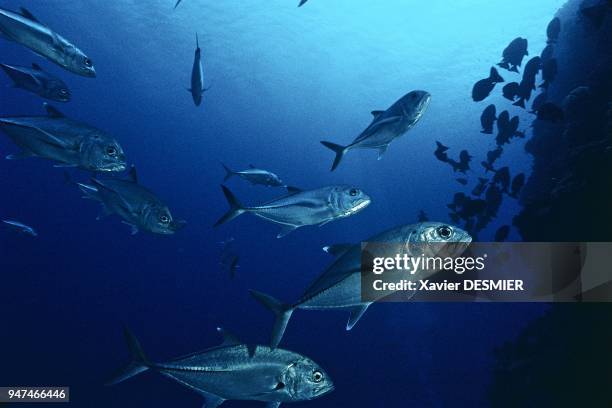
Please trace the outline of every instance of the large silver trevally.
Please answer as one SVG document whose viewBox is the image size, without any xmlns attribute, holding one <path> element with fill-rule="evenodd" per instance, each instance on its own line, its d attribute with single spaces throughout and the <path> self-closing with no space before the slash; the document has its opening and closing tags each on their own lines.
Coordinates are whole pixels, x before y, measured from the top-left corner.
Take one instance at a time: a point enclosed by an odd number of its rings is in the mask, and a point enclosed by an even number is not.
<svg viewBox="0 0 612 408">
<path fill-rule="evenodd" d="M 136 234 L 140 229 L 157 234 L 169 235 L 174 233 L 186 225 L 185 221 L 174 220 L 169 208 L 152 192 L 139 184 L 136 169 L 132 165 L 127 179 L 112 178 L 108 179 L 100 179 L 92 178 L 92 185 L 81 183 L 76 183 L 85 195 L 84 198 L 90 199 L 101 202 L 103 206 L 102 216 L 116 214 L 122 218 L 124 223 L 132 227 L 132 235 Z"/>
<path fill-rule="evenodd" d="M 402 135 L 415 126 L 427 108 L 431 100 L 431 96 L 427 91 L 416 90 L 408 93 L 394 103 L 391 107 L 384 111 L 372 111 L 373 119 L 369 126 L 351 143 L 347 146 L 343 146 L 325 141 L 320 142 L 325 146 L 337 153 L 331 169 L 335 170 L 343 157 L 349 150 L 358 148 L 363 149 L 374 149 L 378 150 L 378 159 L 380 160 L 391 142 Z"/>
<path fill-rule="evenodd" d="M 362 250 L 361 244 L 342 244 L 324 248 L 329 252 L 336 256 L 336 260 L 315 280 L 298 301 L 292 304 L 284 304 L 270 296 L 256 291 L 250 291 L 254 298 L 276 314 L 276 318 L 272 338 L 272 348 L 279 345 L 293 311 L 297 309 L 326 310 L 335 309 L 350 310 L 350 315 L 346 329 L 351 330 L 372 303 L 363 303 L 361 288 L 361 272 Z M 435 222 L 424 222 L 416 224 L 401 226 L 387 231 L 370 238 L 366 242 L 390 245 L 390 250 L 399 245 L 407 254 L 421 256 L 423 251 L 432 252 L 431 257 L 443 251 L 446 256 L 456 257 L 463 253 L 471 241 L 470 235 L 457 227 Z M 423 272 L 418 278 L 427 278 Z M 394 253 L 386 256 L 395 256 Z"/>
<path fill-rule="evenodd" d="M 86 170 L 99 172 L 116 171 L 123 171 L 126 167 L 126 158 L 122 148 L 114 138 L 106 133 L 89 125 L 75 121 L 64 116 L 59 110 L 45 103 L 43 107 L 47 110 L 48 116 L 18 117 L 10 117 L 0 118 L 0 127 L 18 147 L 22 149 L 20 153 L 7 156 L 7 160 L 30 157 L 40 157 L 60 162 L 56 167 L 79 167 Z"/>
<path fill-rule="evenodd" d="M 117 376 L 107 384 L 114 385 L 148 370 L 152 370 L 170 378 L 202 395 L 205 400 L 204 408 L 217 408 L 226 400 L 246 400 L 267 402 L 266 408 L 278 408 L 282 402 L 293 402 L 310 400 L 323 396 L 335 388 L 330 377 L 320 366 L 309 358 L 295 352 L 258 345 L 248 345 L 241 342 L 234 336 L 219 328 L 218 331 L 223 334 L 224 340 L 220 346 L 194 353 L 163 363 L 152 363 L 145 355 L 138 341 L 129 330 L 125 328 L 125 335 L 133 361 Z"/>
<path fill-rule="evenodd" d="M 299 227 L 311 225 L 317 225 L 321 226 L 337 219 L 348 217 L 357 213 L 369 205 L 371 201 L 370 197 L 361 190 L 355 187 L 344 185 L 332 185 L 313 190 L 301 190 L 289 187 L 289 195 L 273 200 L 263 205 L 248 207 L 242 205 L 228 188 L 222 185 L 223 192 L 230 206 L 229 211 L 216 222 L 215 227 L 233 219 L 242 214 L 247 212 L 271 222 L 281 225 L 282 229 L 276 238 L 282 238 Z"/>
<path fill-rule="evenodd" d="M 60 102 L 69 102 L 71 95 L 68 87 L 63 80 L 56 76 L 47 72 L 43 71 L 39 65 L 34 63 L 31 68 L 29 67 L 13 66 L 0 63 L 0 67 L 13 81 L 16 87 L 32 92 L 44 98 Z"/>
<path fill-rule="evenodd" d="M 0 37 L 10 40 L 25 46 L 41 56 L 76 74 L 87 77 L 95 77 L 96 75 L 92 60 L 84 54 L 81 50 L 64 38 L 37 20 L 30 12 L 21 7 L 21 14 L 16 13 L 0 8 Z"/>
</svg>

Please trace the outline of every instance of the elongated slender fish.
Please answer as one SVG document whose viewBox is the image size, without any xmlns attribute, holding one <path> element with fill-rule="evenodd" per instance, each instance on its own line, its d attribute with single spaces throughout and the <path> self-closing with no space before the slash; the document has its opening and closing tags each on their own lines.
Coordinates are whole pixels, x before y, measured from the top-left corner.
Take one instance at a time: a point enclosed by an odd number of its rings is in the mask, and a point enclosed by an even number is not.
<svg viewBox="0 0 612 408">
<path fill-rule="evenodd" d="M 298 228 L 309 225 L 323 225 L 334 220 L 350 216 L 357 213 L 369 205 L 371 200 L 365 193 L 358 188 L 344 185 L 332 185 L 313 190 L 302 191 L 294 188 L 290 188 L 290 194 L 259 206 L 247 207 L 241 204 L 227 187 L 222 186 L 224 194 L 230 206 L 229 211 L 216 222 L 215 227 L 233 219 L 242 214 L 247 212 L 271 222 L 281 225 L 282 229 L 277 238 L 283 237 Z"/>
<path fill-rule="evenodd" d="M 187 90 L 192 94 L 193 100 L 196 106 L 200 106 L 202 99 L 203 94 L 209 89 L 205 88 L 203 82 L 203 69 L 201 61 L 201 50 L 199 46 L 199 42 L 197 32 L 196 34 L 196 43 L 197 45 L 195 53 L 191 79 L 191 87 Z"/>
<path fill-rule="evenodd" d="M 176 9 L 182 1 L 183 0 L 177 0 L 176 5 L 175 3 L 174 9 Z"/>
<path fill-rule="evenodd" d="M 257 184 L 266 186 L 277 187 L 287 187 L 280 178 L 280 177 L 273 173 L 262 169 L 258 169 L 251 165 L 249 169 L 238 171 L 234 171 L 224 164 L 222 164 L 226 172 L 226 175 L 223 181 L 226 181 L 234 176 L 238 176 L 243 179 L 246 180 L 255 185 Z"/>
<path fill-rule="evenodd" d="M 37 54 L 76 74 L 87 77 L 96 77 L 96 72 L 92 60 L 84 54 L 81 50 L 64 38 L 37 20 L 30 12 L 23 8 L 21 10 L 21 14 L 16 13 L 6 10 L 0 8 L 0 37 L 20 44 L 30 49 Z"/>
<path fill-rule="evenodd" d="M 38 233 L 31 227 L 22 223 L 22 222 L 11 220 L 2 220 L 3 223 L 16 230 L 19 232 L 24 233 L 30 235 L 34 237 L 38 236 Z"/>
<path fill-rule="evenodd" d="M 361 244 L 342 244 L 323 248 L 337 257 L 334 263 L 316 279 L 299 300 L 292 304 L 285 304 L 268 295 L 255 291 L 251 291 L 252 296 L 266 307 L 275 313 L 276 317 L 272 338 L 272 348 L 277 347 L 282 338 L 292 313 L 297 309 L 326 310 L 334 309 L 349 310 L 350 314 L 346 329 L 351 330 L 372 303 L 363 303 L 361 289 L 361 272 L 362 250 Z M 469 234 L 456 227 L 434 222 L 424 222 L 419 224 L 407 225 L 392 229 L 370 238 L 366 242 L 386 244 L 401 247 L 408 256 L 420 257 L 427 249 L 429 257 L 443 252 L 447 256 L 459 256 L 471 241 Z M 419 279 L 425 279 L 436 271 L 428 271 L 417 274 Z M 384 256 L 394 257 L 396 253 L 391 253 Z"/>
<path fill-rule="evenodd" d="M 18 147 L 22 149 L 20 153 L 7 156 L 7 159 L 16 159 L 28 157 L 41 157 L 61 163 L 55 167 L 79 167 L 86 170 L 102 172 L 111 171 L 123 171 L 126 167 L 126 159 L 122 148 L 114 138 L 106 133 L 89 125 L 72 120 L 64 116 L 59 110 L 45 103 L 48 116 L 20 117 L 14 117 L 0 118 L 0 127 Z"/>
<path fill-rule="evenodd" d="M 339 145 L 325 141 L 320 142 L 325 146 L 335 152 L 336 156 L 331 169 L 332 171 L 336 169 L 344 156 L 349 150 L 358 148 L 365 149 L 374 149 L 378 150 L 378 159 L 380 160 L 386 151 L 391 142 L 404 134 L 413 127 L 420 119 L 430 103 L 431 96 L 428 92 L 416 90 L 408 93 L 394 103 L 391 107 L 384 111 L 372 111 L 374 118 L 370 124 L 353 142 L 346 146 Z"/>
<path fill-rule="evenodd" d="M 101 202 L 104 208 L 100 217 L 115 214 L 121 217 L 124 223 L 131 226 L 133 236 L 141 229 L 153 233 L 167 235 L 173 234 L 186 225 L 185 221 L 174 220 L 168 206 L 161 201 L 154 193 L 139 184 L 136 170 L 133 165 L 126 179 L 100 179 L 92 178 L 92 185 L 81 183 L 76 183 L 85 195 L 84 198 L 90 199 Z"/>
<path fill-rule="evenodd" d="M 68 102 L 71 97 L 70 91 L 67 85 L 58 77 L 42 70 L 40 66 L 34 63 L 31 68 L 27 67 L 15 66 L 0 64 L 0 66 L 11 79 L 16 87 L 23 89 L 38 95 L 44 98 L 60 102 Z"/>
<path fill-rule="evenodd" d="M 300 7 L 304 5 L 308 0 L 300 0 L 299 5 L 298 3 L 298 7 Z"/>
<path fill-rule="evenodd" d="M 277 408 L 284 402 L 293 402 L 310 400 L 321 397 L 334 389 L 333 382 L 327 373 L 316 363 L 307 357 L 291 351 L 259 345 L 248 345 L 241 342 L 234 336 L 218 328 L 225 339 L 220 346 L 194 353 L 163 363 L 153 363 L 145 355 L 137 339 L 129 330 L 125 329 L 125 335 L 132 358 L 131 363 L 117 376 L 107 384 L 114 385 L 148 370 L 152 370 L 172 379 L 203 396 L 205 400 L 204 408 L 217 408 L 226 400 L 246 400 L 267 402 L 266 407 Z"/>
</svg>

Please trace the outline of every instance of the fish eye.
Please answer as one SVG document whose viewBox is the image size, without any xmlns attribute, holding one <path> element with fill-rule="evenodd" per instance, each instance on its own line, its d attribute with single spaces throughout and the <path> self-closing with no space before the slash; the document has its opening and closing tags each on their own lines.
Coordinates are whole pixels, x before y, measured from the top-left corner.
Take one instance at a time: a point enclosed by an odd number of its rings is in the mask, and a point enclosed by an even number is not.
<svg viewBox="0 0 612 408">
<path fill-rule="evenodd" d="M 161 223 L 166 224 L 170 222 L 170 218 L 167 215 L 163 214 L 165 215 L 161 215 L 160 218 L 159 217 Z"/>
<path fill-rule="evenodd" d="M 106 153 L 110 156 L 116 156 L 117 154 L 117 149 L 113 146 L 109 146 L 108 148 L 107 146 Z"/>
<path fill-rule="evenodd" d="M 313 374 L 313 381 L 317 383 L 321 382 L 323 378 L 323 374 L 319 371 L 315 371 Z"/>
<path fill-rule="evenodd" d="M 450 238 L 452 235 L 452 230 L 450 227 L 446 226 L 442 226 L 438 228 L 437 231 L 441 238 L 446 239 Z"/>
<path fill-rule="evenodd" d="M 350 196 L 354 197 L 358 195 L 358 190 L 354 188 L 349 191 Z"/>
<path fill-rule="evenodd" d="M 90 60 L 92 59 L 86 58 L 85 57 L 84 62 L 85 66 L 90 67 L 94 66 L 93 65 L 92 61 Z"/>
</svg>

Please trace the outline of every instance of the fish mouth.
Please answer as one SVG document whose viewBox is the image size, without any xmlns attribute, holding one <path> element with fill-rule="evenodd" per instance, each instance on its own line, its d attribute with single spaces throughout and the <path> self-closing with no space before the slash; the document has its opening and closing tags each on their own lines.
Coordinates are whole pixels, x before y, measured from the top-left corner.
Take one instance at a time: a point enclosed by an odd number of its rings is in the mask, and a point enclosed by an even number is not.
<svg viewBox="0 0 612 408">
<path fill-rule="evenodd" d="M 335 385 L 334 384 L 330 384 L 316 390 L 315 393 L 317 397 L 320 397 L 330 393 L 335 389 Z"/>
<path fill-rule="evenodd" d="M 371 199 L 364 199 L 352 208 L 350 211 L 351 214 L 357 213 L 365 208 L 371 203 Z"/>
<path fill-rule="evenodd" d="M 120 172 L 125 171 L 127 167 L 126 163 L 111 163 L 109 164 L 103 165 L 98 168 L 97 171 L 112 172 Z"/>
</svg>

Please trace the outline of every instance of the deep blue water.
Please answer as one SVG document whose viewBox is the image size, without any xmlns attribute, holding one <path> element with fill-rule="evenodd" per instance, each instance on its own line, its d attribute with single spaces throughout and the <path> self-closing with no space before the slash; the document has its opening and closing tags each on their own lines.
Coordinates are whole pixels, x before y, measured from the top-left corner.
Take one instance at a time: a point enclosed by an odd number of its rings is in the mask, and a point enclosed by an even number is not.
<svg viewBox="0 0 612 408">
<path fill-rule="evenodd" d="M 434 220 L 449 222 L 446 205 L 460 189 L 450 169 L 434 159 L 435 139 L 480 157 L 495 144 L 480 133 L 479 116 L 485 105 L 502 100 L 497 95 L 477 104 L 469 96 L 473 82 L 485 77 L 509 41 L 518 36 L 529 38 L 531 55 L 537 55 L 545 43 L 545 27 L 563 0 L 468 0 L 452 5 L 446 0 L 415 1 L 312 0 L 298 10 L 292 0 L 222 2 L 187 0 L 174 12 L 173 1 L 8 1 L 0 7 L 15 10 L 23 6 L 92 56 L 98 72 L 97 79 L 78 78 L 12 42 L 0 41 L 0 62 L 25 65 L 36 62 L 68 81 L 74 100 L 58 107 L 67 115 L 115 134 L 139 172 L 140 182 L 158 193 L 189 226 L 174 236 L 134 235 L 115 216 L 96 222 L 99 205 L 82 199 L 74 187 L 64 183 L 62 171 L 45 160 L 0 161 L 0 218 L 18 219 L 36 228 L 41 235 L 35 239 L 0 229 L 0 385 L 70 385 L 74 407 L 199 406 L 201 397 L 158 375 L 148 374 L 112 388 L 101 385 L 127 358 L 121 324 L 133 328 L 151 359 L 162 360 L 218 344 L 215 326 L 224 326 L 249 342 L 268 343 L 273 317 L 248 296 L 249 287 L 292 301 L 332 260 L 320 248 L 334 242 L 357 242 L 390 227 L 414 222 L 421 208 Z M 369 406 L 484 406 L 494 350 L 546 308 L 539 304 L 375 304 L 351 332 L 345 332 L 346 313 L 296 311 L 283 341 L 283 347 L 309 355 L 329 371 L 337 389 L 323 399 L 294 405 L 320 407 Z M 320 227 L 304 228 L 279 241 L 276 226 L 246 215 L 215 230 L 211 226 L 228 208 L 219 187 L 224 175 L 220 162 L 242 169 L 251 164 L 277 172 L 289 184 L 307 188 L 336 183 L 356 184 L 370 194 L 374 202 L 359 215 Z M 373 151 L 351 151 L 335 173 L 328 172 L 333 156 L 318 140 L 349 142 L 370 122 L 370 110 L 384 109 L 412 88 L 430 91 L 433 101 L 419 125 L 393 144 L 380 162 Z M 42 114 L 42 99 L 11 87 L 8 77 L 0 76 L 0 116 Z M 212 86 L 200 108 L 195 107 L 187 91 L 197 30 L 202 45 L 206 84 Z M 219 241 L 235 236 L 242 266 L 233 282 L 219 270 Z M 231 180 L 228 184 L 243 202 L 254 203 L 274 196 L 278 191 Z M 519 141 L 508 148 L 501 161 L 525 172 L 531 164 Z M 497 226 L 509 223 L 518 206 L 507 199 L 497 220 L 479 238 L 490 239 Z M 0 139 L 2 156 L 17 151 L 4 134 Z M 258 406 L 253 402 L 227 402 L 227 406 Z M 73 170 L 73 177 L 85 181 L 89 174 Z"/>
</svg>

